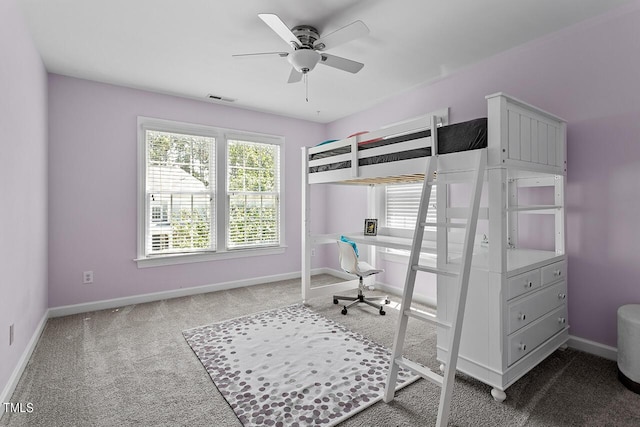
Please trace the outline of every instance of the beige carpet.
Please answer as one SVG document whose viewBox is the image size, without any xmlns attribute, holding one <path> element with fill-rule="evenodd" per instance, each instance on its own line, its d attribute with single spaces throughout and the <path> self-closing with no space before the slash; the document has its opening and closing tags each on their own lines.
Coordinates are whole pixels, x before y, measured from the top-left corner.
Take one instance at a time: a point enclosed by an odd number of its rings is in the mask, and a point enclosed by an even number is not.
<svg viewBox="0 0 640 427">
<path fill-rule="evenodd" d="M 300 280 L 290 280 L 281 282 L 131 306 L 49 320 L 39 342 L 10 402 L 33 403 L 33 413 L 5 413 L 0 420 L 2 426 L 237 426 L 241 425 L 182 336 L 182 330 L 300 302 Z M 507 390 L 507 400 L 501 404 L 490 398 L 490 387 L 463 375 L 458 377 L 454 391 L 450 426 L 640 426 L 640 396 L 629 391 L 617 382 L 616 363 L 568 348 L 557 352 Z M 340 424 L 344 426 L 429 426 L 435 423 L 440 388 L 421 380 L 400 391 L 391 405 L 380 402 Z M 346 317 L 329 298 L 309 301 L 311 309 L 387 347 L 391 348 L 397 311 L 389 308 L 386 316 L 380 316 L 373 308 L 364 307 L 351 309 Z M 436 369 L 434 329 L 422 323 L 410 323 L 406 351 L 407 357 Z M 314 284 L 328 283 L 336 279 L 329 276 L 314 277 Z"/>
</svg>

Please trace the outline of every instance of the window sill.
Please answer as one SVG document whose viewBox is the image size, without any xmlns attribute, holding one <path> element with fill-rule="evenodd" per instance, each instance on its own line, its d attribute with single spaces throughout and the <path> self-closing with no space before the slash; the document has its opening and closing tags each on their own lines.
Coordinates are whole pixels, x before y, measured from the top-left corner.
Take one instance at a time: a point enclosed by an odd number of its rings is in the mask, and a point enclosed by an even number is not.
<svg viewBox="0 0 640 427">
<path fill-rule="evenodd" d="M 144 268 L 191 263 L 212 261 L 230 259 L 281 254 L 285 252 L 286 246 L 282 246 L 263 248 L 234 250 L 222 252 L 204 253 L 180 254 L 175 254 L 140 258 L 134 259 L 138 268 Z"/>
</svg>

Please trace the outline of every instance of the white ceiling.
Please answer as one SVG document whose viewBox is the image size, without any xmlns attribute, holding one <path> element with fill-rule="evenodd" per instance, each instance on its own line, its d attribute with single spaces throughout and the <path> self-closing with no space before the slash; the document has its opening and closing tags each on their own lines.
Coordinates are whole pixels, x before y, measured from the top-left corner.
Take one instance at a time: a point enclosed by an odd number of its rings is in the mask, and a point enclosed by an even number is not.
<svg viewBox="0 0 640 427">
<path fill-rule="evenodd" d="M 230 105 L 321 122 L 329 122 L 376 105 L 386 98 L 441 77 L 500 52 L 602 13 L 631 0 L 318 0 L 310 1 L 288 0 L 51 0 L 18 0 L 48 72 L 203 100 L 212 94 L 235 99 Z M 290 27 L 301 24 L 314 25 L 322 35 L 361 19 L 370 29 L 369 35 L 326 52 L 366 64 L 357 75 L 319 65 L 309 75 L 309 102 L 305 101 L 305 83 L 287 84 L 290 66 L 286 59 L 276 56 L 232 58 L 232 54 L 259 52 L 288 51 L 287 45 L 258 17 L 257 13 L 275 13 Z"/>
</svg>

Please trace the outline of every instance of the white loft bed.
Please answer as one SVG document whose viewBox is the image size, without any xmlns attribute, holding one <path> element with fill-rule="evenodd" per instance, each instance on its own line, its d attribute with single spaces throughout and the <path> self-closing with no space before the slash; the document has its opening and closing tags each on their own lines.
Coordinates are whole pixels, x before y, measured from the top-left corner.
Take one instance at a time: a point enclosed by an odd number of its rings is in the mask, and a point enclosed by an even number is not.
<svg viewBox="0 0 640 427">
<path fill-rule="evenodd" d="M 564 193 L 566 177 L 566 123 L 561 118 L 502 93 L 487 96 L 486 148 L 478 148 L 478 141 L 461 144 L 461 151 L 448 152 L 450 146 L 444 145 L 446 154 L 440 149 L 442 136 L 459 124 L 449 125 L 448 108 L 430 114 L 428 119 L 419 119 L 358 136 L 314 147 L 304 147 L 302 154 L 302 300 L 358 287 L 355 280 L 339 284 L 310 288 L 311 250 L 314 245 L 334 243 L 340 235 L 311 235 L 310 185 L 323 183 L 360 184 L 370 185 L 422 181 L 426 166 L 425 155 L 404 159 L 397 154 L 427 146 L 430 136 L 416 132 L 438 126 L 437 139 L 439 155 L 437 177 L 437 223 L 453 222 L 465 216 L 465 209 L 449 205 L 449 184 L 458 182 L 473 169 L 474 149 L 487 149 L 485 185 L 488 195 L 488 205 L 481 208 L 480 218 L 488 221 L 488 248 L 476 244 L 459 356 L 458 369 L 492 386 L 494 399 L 504 401 L 506 388 L 568 340 L 566 289 L 565 222 Z M 519 217 L 527 214 L 553 215 L 555 224 L 553 250 L 540 250 L 521 247 L 518 240 Z M 518 206 L 519 191 L 525 187 L 552 187 L 554 203 L 542 206 Z M 428 251 L 437 253 L 437 267 L 447 269 L 447 264 L 457 262 L 449 243 L 450 233 L 443 233 L 427 243 Z M 348 237 L 361 244 L 409 249 L 412 240 L 380 235 L 371 237 L 345 232 Z M 450 278 L 438 277 L 438 317 L 446 323 L 455 291 Z M 446 360 L 448 331 L 438 328 L 438 360 Z M 412 134 L 418 137 L 403 137 L 401 142 L 385 144 L 396 136 Z M 366 142 L 381 138 L 382 142 Z"/>
<path fill-rule="evenodd" d="M 443 126 L 448 124 L 448 109 L 442 109 L 427 116 L 384 128 L 374 132 L 353 136 L 342 140 L 316 146 L 302 148 L 302 281 L 302 298 L 304 302 L 310 298 L 329 294 L 357 287 L 357 280 L 311 288 L 310 284 L 311 270 L 311 249 L 317 245 L 326 244 L 335 244 L 340 235 L 310 235 L 311 214 L 310 185 L 334 183 L 361 185 L 370 185 L 383 183 L 412 182 L 422 181 L 424 175 L 426 162 L 424 157 L 417 157 L 389 162 L 382 162 L 359 166 L 360 160 L 374 159 L 387 155 L 429 147 L 428 137 L 419 132 L 431 129 L 432 123 Z M 358 243 L 400 249 L 411 249 L 411 239 L 380 235 L 373 237 L 361 233 L 344 233 Z M 396 143 L 360 150 L 365 142 L 380 139 L 389 139 L 398 135 L 413 135 L 417 133 L 418 138 L 411 137 Z"/>
</svg>

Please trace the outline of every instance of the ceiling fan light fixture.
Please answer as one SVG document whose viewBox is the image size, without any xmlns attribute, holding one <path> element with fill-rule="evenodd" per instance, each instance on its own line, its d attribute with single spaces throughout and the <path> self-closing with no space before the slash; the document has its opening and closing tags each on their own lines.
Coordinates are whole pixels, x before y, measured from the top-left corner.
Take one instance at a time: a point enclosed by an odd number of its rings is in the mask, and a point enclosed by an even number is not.
<svg viewBox="0 0 640 427">
<path fill-rule="evenodd" d="M 314 50 L 310 49 L 299 49 L 294 51 L 287 56 L 288 60 L 295 69 L 299 72 L 305 74 L 313 69 L 321 59 L 321 55 Z"/>
</svg>

